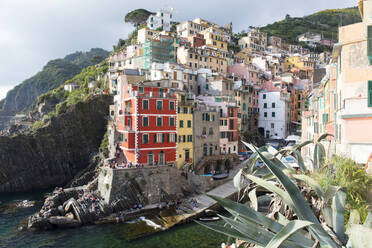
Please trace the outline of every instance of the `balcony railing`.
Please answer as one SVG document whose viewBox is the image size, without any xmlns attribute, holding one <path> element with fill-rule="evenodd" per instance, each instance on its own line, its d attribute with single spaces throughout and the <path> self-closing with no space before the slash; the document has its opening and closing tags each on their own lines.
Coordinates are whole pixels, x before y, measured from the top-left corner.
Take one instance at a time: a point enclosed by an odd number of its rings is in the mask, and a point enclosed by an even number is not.
<svg viewBox="0 0 372 248">
<path fill-rule="evenodd" d="M 131 96 L 136 97 L 154 98 L 177 98 L 176 94 L 171 93 L 153 92 L 148 92 L 140 93 L 137 91 L 135 91 L 131 93 Z"/>
</svg>

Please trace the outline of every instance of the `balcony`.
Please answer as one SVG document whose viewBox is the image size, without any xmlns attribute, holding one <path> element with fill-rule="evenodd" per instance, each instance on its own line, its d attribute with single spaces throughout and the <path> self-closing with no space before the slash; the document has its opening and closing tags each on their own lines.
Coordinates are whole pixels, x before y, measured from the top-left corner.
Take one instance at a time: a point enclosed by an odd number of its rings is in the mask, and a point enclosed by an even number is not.
<svg viewBox="0 0 372 248">
<path fill-rule="evenodd" d="M 175 99 L 177 98 L 176 94 L 172 93 L 153 92 L 148 92 L 140 93 L 137 91 L 133 91 L 135 92 L 131 92 L 131 96 L 134 97 L 152 98 L 160 98 Z"/>
</svg>

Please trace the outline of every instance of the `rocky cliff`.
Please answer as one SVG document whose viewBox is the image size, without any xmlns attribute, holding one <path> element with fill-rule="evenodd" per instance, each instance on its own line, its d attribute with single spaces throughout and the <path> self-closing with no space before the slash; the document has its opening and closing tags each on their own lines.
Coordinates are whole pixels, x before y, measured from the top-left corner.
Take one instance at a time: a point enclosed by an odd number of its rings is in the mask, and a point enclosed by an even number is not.
<svg viewBox="0 0 372 248">
<path fill-rule="evenodd" d="M 89 98 L 87 101 L 79 103 L 70 107 L 65 113 L 52 118 L 47 125 L 30 134 L 24 134 L 11 137 L 0 137 L 0 193 L 24 191 L 35 189 L 52 187 L 59 185 L 63 185 L 69 181 L 80 171 L 86 168 L 89 164 L 90 160 L 98 150 L 100 143 L 105 132 L 106 124 L 105 117 L 109 112 L 109 106 L 112 101 L 112 97 L 104 95 Z"/>
</svg>

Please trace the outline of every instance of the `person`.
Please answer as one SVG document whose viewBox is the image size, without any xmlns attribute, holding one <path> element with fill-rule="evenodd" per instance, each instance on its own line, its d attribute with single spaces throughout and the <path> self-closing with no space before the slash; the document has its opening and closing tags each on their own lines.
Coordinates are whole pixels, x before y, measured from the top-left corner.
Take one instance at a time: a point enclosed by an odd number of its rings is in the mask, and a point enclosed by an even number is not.
<svg viewBox="0 0 372 248">
<path fill-rule="evenodd" d="M 123 213 L 121 213 L 120 216 L 120 221 L 123 222 L 125 221 Z"/>
<path fill-rule="evenodd" d="M 116 223 L 119 223 L 119 217 L 118 216 L 114 219 L 116 219 Z"/>
</svg>

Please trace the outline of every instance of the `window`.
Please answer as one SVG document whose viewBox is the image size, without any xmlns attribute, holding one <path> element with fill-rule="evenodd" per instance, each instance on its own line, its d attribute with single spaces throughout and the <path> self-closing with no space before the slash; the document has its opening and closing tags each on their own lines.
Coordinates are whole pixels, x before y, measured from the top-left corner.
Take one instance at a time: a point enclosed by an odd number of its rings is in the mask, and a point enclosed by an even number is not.
<svg viewBox="0 0 372 248">
<path fill-rule="evenodd" d="M 191 125 L 191 120 L 188 120 L 187 123 L 187 127 L 190 128 L 191 128 L 192 124 Z"/>
<path fill-rule="evenodd" d="M 192 135 L 188 135 L 187 138 L 187 142 L 192 142 Z"/>
<path fill-rule="evenodd" d="M 246 103 L 243 103 L 243 109 L 245 112 L 246 108 Z"/>
<path fill-rule="evenodd" d="M 157 143 L 157 134 L 154 134 L 153 138 L 154 136 L 154 143 Z"/>
<path fill-rule="evenodd" d="M 169 104 L 169 108 L 170 110 L 174 110 L 175 109 L 175 105 L 174 101 L 170 101 Z"/>
<path fill-rule="evenodd" d="M 206 127 L 203 127 L 202 135 L 206 135 L 207 131 L 206 132 Z"/>
<path fill-rule="evenodd" d="M 263 99 L 266 99 L 266 94 L 263 94 Z"/>
<path fill-rule="evenodd" d="M 162 117 L 157 117 L 157 125 L 158 127 L 162 126 Z"/>
<path fill-rule="evenodd" d="M 275 103 L 272 103 L 272 108 L 275 108 Z"/>
<path fill-rule="evenodd" d="M 149 101 L 147 100 L 143 100 L 143 109 L 145 110 L 149 109 Z"/>
<path fill-rule="evenodd" d="M 189 67 L 192 67 L 192 62 L 189 62 Z"/>
<path fill-rule="evenodd" d="M 195 59 L 198 59 L 198 55 L 196 53 L 195 55 Z"/>
<path fill-rule="evenodd" d="M 371 80 L 369 81 L 368 82 L 368 107 L 372 107 L 372 80 Z M 372 34 L 371 35 L 372 37 Z"/>
<path fill-rule="evenodd" d="M 183 108 L 183 113 L 187 114 L 188 112 L 188 108 L 186 107 Z"/>
<path fill-rule="evenodd" d="M 170 117 L 169 122 L 169 126 L 173 127 L 174 125 L 175 127 L 175 118 L 174 117 Z"/>
<path fill-rule="evenodd" d="M 186 140 L 186 135 L 183 135 L 182 138 L 182 142 L 184 142 L 185 144 Z"/>
<path fill-rule="evenodd" d="M 149 126 L 149 118 L 147 117 L 143 117 L 143 126 L 145 127 Z"/>
<path fill-rule="evenodd" d="M 272 112 L 272 117 L 275 117 L 275 112 Z"/>
<path fill-rule="evenodd" d="M 216 46 L 217 45 L 215 41 L 213 41 L 213 45 Z"/>
<path fill-rule="evenodd" d="M 161 101 L 157 101 L 157 110 L 162 110 L 163 108 L 163 102 Z"/>
<path fill-rule="evenodd" d="M 274 128 L 274 123 L 271 123 L 271 128 Z"/>
<path fill-rule="evenodd" d="M 179 127 L 182 128 L 183 128 L 183 120 L 180 120 L 179 123 Z"/>
<path fill-rule="evenodd" d="M 264 112 L 264 117 L 267 117 L 267 112 Z"/>
<path fill-rule="evenodd" d="M 209 135 L 213 135 L 214 134 L 213 129 L 214 128 L 209 128 Z"/>
<path fill-rule="evenodd" d="M 197 68 L 198 66 L 197 62 L 196 64 L 195 62 L 194 67 Z"/>
<path fill-rule="evenodd" d="M 264 107 L 266 110 L 267 106 L 267 103 L 264 103 Z"/>
<path fill-rule="evenodd" d="M 143 87 L 139 87 L 139 93 L 143 93 L 144 91 Z"/>
<path fill-rule="evenodd" d="M 143 134 L 143 144 L 148 144 L 149 142 L 149 135 L 147 134 Z"/>
</svg>

